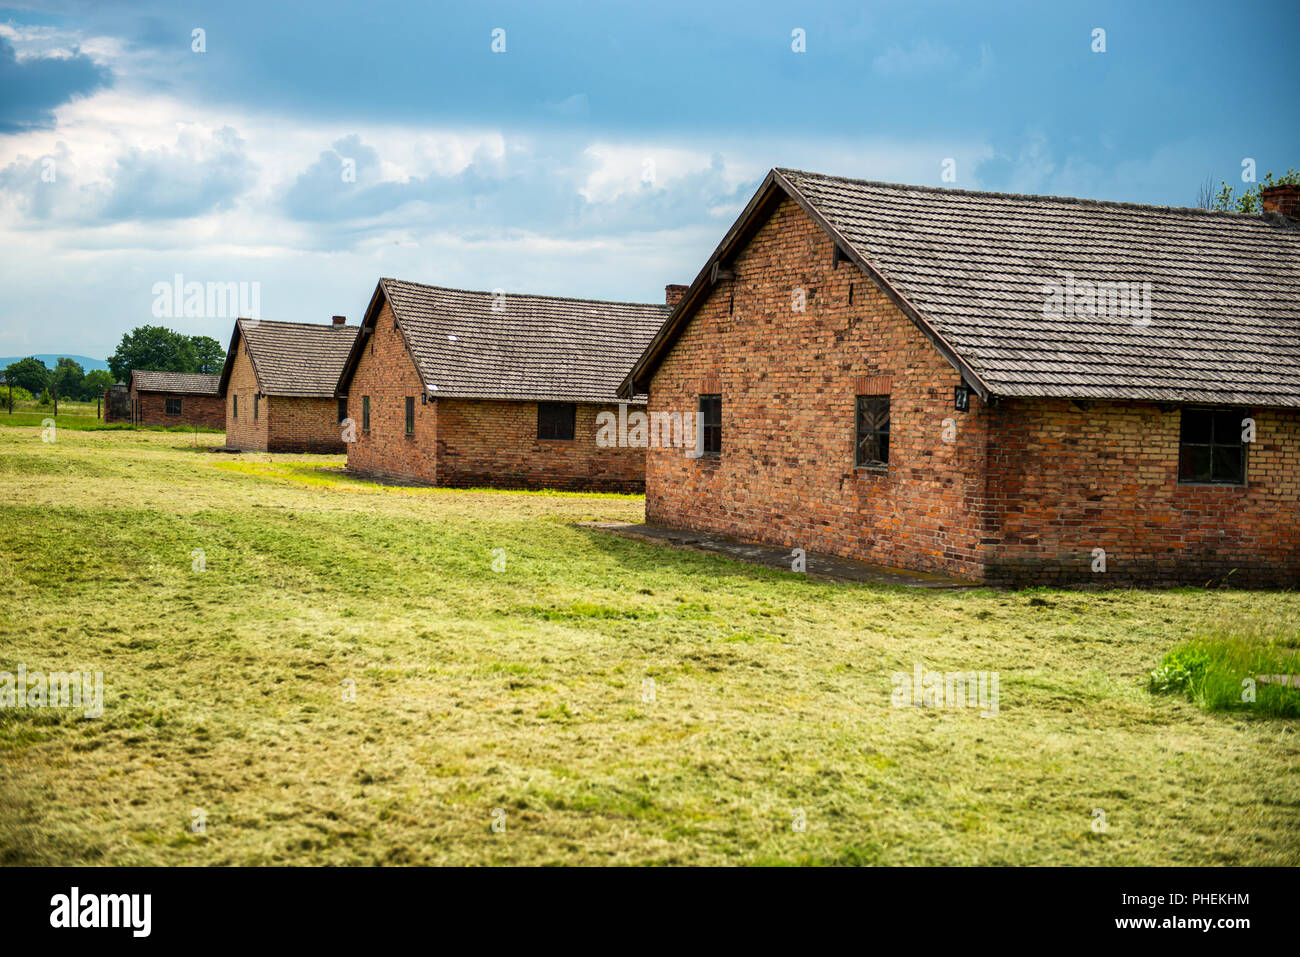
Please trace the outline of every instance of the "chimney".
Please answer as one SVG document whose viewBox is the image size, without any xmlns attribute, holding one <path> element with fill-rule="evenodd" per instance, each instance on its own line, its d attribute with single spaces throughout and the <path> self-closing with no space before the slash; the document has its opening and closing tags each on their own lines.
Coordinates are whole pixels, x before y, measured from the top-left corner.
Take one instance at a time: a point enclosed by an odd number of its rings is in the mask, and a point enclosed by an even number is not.
<svg viewBox="0 0 1300 957">
<path fill-rule="evenodd" d="M 1261 188 L 1260 195 L 1263 211 L 1267 213 L 1279 213 L 1291 221 L 1300 223 L 1300 185 L 1288 184 Z"/>
<path fill-rule="evenodd" d="M 687 285 L 673 284 L 669 284 L 665 286 L 665 300 L 667 305 L 670 309 L 675 307 L 689 288 Z"/>
<path fill-rule="evenodd" d="M 346 316 L 336 315 L 332 317 L 333 325 L 338 326 L 344 325 L 346 322 Z"/>
</svg>

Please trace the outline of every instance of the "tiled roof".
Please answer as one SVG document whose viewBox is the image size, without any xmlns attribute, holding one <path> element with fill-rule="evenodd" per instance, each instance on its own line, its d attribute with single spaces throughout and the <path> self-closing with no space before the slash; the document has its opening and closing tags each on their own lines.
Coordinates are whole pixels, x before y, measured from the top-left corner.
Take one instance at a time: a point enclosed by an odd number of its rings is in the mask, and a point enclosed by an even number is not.
<svg viewBox="0 0 1300 957">
<path fill-rule="evenodd" d="M 138 391 L 161 392 L 176 394 L 187 394 L 216 396 L 220 394 L 219 388 L 221 376 L 214 374 L 195 374 L 140 370 L 131 370 L 131 385 Z"/>
<path fill-rule="evenodd" d="M 982 193 L 851 180 L 792 170 L 775 170 L 845 243 L 902 296 L 994 395 L 1132 399 L 1300 406 L 1300 231 L 1272 217 L 1050 197 Z M 1082 310 L 1045 308 L 1049 283 L 1065 287 L 1070 276 L 1074 283 L 1150 283 L 1149 316 L 1091 315 Z"/>
<path fill-rule="evenodd" d="M 343 369 L 359 331 L 359 326 L 238 319 L 235 340 L 242 339 L 246 346 L 263 393 L 274 396 L 309 397 L 329 397 L 334 395 Z M 233 362 L 236 346 L 232 340 L 232 347 L 223 376 L 223 389 Z"/>
<path fill-rule="evenodd" d="M 384 291 L 431 396 L 600 402 L 616 400 L 620 381 L 667 316 L 666 305 L 598 301 L 518 294 L 457 290 L 383 278 L 379 288 Z"/>
</svg>

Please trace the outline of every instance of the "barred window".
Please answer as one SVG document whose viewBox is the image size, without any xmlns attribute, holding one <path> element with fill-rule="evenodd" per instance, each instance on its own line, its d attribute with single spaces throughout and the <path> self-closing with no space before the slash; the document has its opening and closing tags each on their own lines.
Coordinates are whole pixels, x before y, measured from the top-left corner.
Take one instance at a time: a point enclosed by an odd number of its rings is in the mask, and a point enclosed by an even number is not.
<svg viewBox="0 0 1300 957">
<path fill-rule="evenodd" d="M 706 394 L 699 397 L 699 417 L 702 424 L 703 447 L 700 451 L 703 455 L 720 456 L 721 448 L 722 419 L 721 414 L 721 394 Z"/>
<path fill-rule="evenodd" d="M 1242 485 L 1245 480 L 1245 444 L 1243 440 L 1243 421 L 1250 413 L 1240 409 L 1183 408 L 1181 414 L 1179 481 L 1187 483 L 1229 484 Z"/>
<path fill-rule="evenodd" d="M 538 439 L 565 440 L 573 440 L 575 435 L 576 403 L 538 402 Z"/>
<path fill-rule="evenodd" d="M 415 401 L 413 397 L 405 397 L 405 431 L 407 435 L 414 435 L 415 427 Z"/>
<path fill-rule="evenodd" d="M 232 394 L 232 417 L 236 420 L 238 417 L 238 394 Z"/>
<path fill-rule="evenodd" d="M 889 458 L 890 418 L 890 396 L 857 396 L 856 417 L 856 442 L 855 467 L 879 468 L 887 467 Z"/>
<path fill-rule="evenodd" d="M 169 397 L 165 399 L 165 414 L 172 416 L 178 416 L 182 414 L 182 399 L 178 397 Z"/>
<path fill-rule="evenodd" d="M 366 432 L 370 431 L 370 396 L 363 396 L 362 401 L 362 430 Z"/>
</svg>

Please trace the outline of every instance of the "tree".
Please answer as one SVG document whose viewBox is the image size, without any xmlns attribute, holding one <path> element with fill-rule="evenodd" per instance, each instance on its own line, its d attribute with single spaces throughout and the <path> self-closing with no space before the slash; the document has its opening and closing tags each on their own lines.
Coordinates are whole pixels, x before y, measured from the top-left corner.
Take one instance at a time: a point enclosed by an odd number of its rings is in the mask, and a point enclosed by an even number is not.
<svg viewBox="0 0 1300 957">
<path fill-rule="evenodd" d="M 83 391 L 83 383 L 85 375 L 83 367 L 73 359 L 66 357 L 62 357 L 57 360 L 56 366 L 50 376 L 50 387 L 60 398 L 71 399 L 81 399 Z"/>
<path fill-rule="evenodd" d="M 108 360 L 110 370 L 117 381 L 127 381 L 132 369 L 174 372 L 193 372 L 197 364 L 193 341 L 188 337 L 161 326 L 139 326 L 124 336 L 113 354 Z"/>
<path fill-rule="evenodd" d="M 191 336 L 190 342 L 194 350 L 196 367 L 191 371 L 207 374 L 215 374 L 220 373 L 224 365 L 226 357 L 226 351 L 217 340 L 207 336 Z"/>
<path fill-rule="evenodd" d="M 1220 191 L 1208 208 L 1220 211 L 1253 214 L 1259 213 L 1262 208 L 1261 191 L 1274 186 L 1285 185 L 1300 185 L 1300 172 L 1292 168 L 1275 181 L 1272 172 L 1267 173 L 1264 180 L 1257 185 L 1249 188 L 1239 197 L 1234 200 L 1234 189 L 1222 180 Z"/>
<path fill-rule="evenodd" d="M 104 390 L 111 387 L 115 381 L 111 373 L 106 370 L 97 369 L 86 373 L 82 386 L 82 399 L 92 401 L 98 398 Z"/>
<path fill-rule="evenodd" d="M 41 393 L 49 384 L 50 376 L 50 370 L 39 360 L 33 357 L 29 357 L 10 364 L 5 370 L 5 376 L 6 382 L 25 389 L 33 395 Z"/>
</svg>

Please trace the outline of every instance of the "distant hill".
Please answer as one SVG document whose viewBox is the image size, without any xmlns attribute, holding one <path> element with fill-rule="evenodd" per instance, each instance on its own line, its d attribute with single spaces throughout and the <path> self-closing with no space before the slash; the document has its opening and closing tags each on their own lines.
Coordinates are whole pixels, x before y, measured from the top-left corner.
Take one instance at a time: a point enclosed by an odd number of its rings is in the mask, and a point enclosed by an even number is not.
<svg viewBox="0 0 1300 957">
<path fill-rule="evenodd" d="M 105 360 L 95 359 L 79 355 L 65 356 L 70 358 L 79 363 L 86 372 L 96 369 L 108 370 L 108 365 Z M 35 354 L 34 357 L 44 363 L 48 368 L 53 369 L 59 358 L 66 357 L 62 354 Z M 6 358 L 0 357 L 0 372 L 10 364 L 28 356 L 15 356 Z"/>
</svg>

